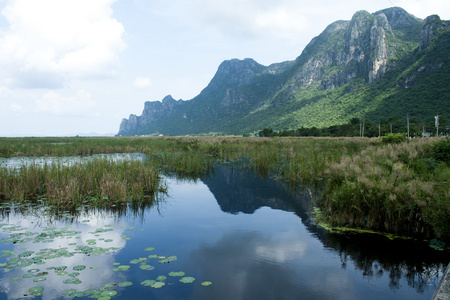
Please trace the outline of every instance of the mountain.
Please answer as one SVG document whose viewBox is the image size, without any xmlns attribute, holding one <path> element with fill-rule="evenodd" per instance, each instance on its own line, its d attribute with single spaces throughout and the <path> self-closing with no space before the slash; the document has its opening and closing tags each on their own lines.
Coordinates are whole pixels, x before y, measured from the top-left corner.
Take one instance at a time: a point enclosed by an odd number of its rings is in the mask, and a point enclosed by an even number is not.
<svg viewBox="0 0 450 300">
<path fill-rule="evenodd" d="M 192 100 L 175 100 L 169 95 L 161 101 L 146 102 L 141 116 L 132 115 L 122 121 L 118 135 L 141 135 L 236 134 L 250 133 L 268 127 L 278 130 L 295 129 L 301 127 L 325 127 L 347 123 L 353 118 L 365 118 L 373 121 L 409 115 L 419 121 L 432 122 L 436 112 L 450 120 L 449 89 L 450 75 L 450 21 L 442 21 L 436 14 L 421 21 L 398 6 L 371 14 L 365 11 L 357 11 L 350 21 L 337 21 L 331 24 L 308 44 L 296 60 L 264 66 L 249 58 L 242 60 L 234 59 L 223 62 L 206 88 Z"/>
</svg>

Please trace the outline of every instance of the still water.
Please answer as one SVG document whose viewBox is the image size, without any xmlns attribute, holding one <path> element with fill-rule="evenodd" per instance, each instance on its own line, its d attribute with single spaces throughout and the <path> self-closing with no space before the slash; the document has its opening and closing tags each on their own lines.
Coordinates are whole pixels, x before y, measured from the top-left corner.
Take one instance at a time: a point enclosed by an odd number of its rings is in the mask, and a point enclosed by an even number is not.
<svg viewBox="0 0 450 300">
<path fill-rule="evenodd" d="M 365 236 L 344 236 L 327 233 L 310 220 L 308 213 L 319 189 L 307 185 L 294 191 L 279 181 L 261 177 L 249 171 L 235 169 L 223 165 L 210 174 L 196 180 L 178 180 L 174 177 L 165 177 L 169 191 L 157 204 L 150 207 L 135 207 L 127 206 L 104 210 L 86 207 L 74 212 L 56 215 L 44 206 L 2 206 L 0 218 L 0 266 L 0 299 L 38 298 L 47 299 L 79 298 L 120 299 L 361 299 L 430 299 L 449 260 L 448 254 L 434 250 L 420 243 L 389 240 L 383 237 Z M 158 289 L 141 284 L 161 282 Z M 181 278 L 196 279 L 191 283 L 180 282 Z"/>
</svg>

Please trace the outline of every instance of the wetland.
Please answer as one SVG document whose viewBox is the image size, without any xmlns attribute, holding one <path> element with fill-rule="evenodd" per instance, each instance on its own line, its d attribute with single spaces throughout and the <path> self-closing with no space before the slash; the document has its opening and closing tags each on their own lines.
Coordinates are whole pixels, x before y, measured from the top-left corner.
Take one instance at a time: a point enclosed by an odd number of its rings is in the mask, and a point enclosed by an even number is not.
<svg viewBox="0 0 450 300">
<path fill-rule="evenodd" d="M 186 137 L 182 138 L 45 138 L 0 139 L 0 197 L 2 201 L 0 208 L 0 299 L 32 298 L 53 299 L 75 298 L 126 299 L 288 299 L 296 298 L 315 299 L 430 299 L 450 259 L 444 227 L 448 178 L 441 173 L 449 172 L 446 162 L 431 156 L 434 140 L 426 144 L 386 145 L 374 139 L 302 139 L 202 138 Z M 373 210 L 364 212 L 365 223 L 338 224 L 326 215 L 335 208 L 323 204 L 331 199 L 329 188 L 338 181 L 336 170 L 361 184 L 367 184 L 374 175 L 351 176 L 356 167 L 374 169 L 378 155 L 394 161 L 393 153 L 404 161 L 410 158 L 401 155 L 402 148 L 414 146 L 414 159 L 434 163 L 432 173 L 423 178 L 415 162 L 403 165 L 411 168 L 417 185 L 415 191 L 432 184 L 438 194 L 417 194 L 415 201 L 436 201 L 445 209 L 439 223 L 421 223 L 422 229 L 390 225 L 391 231 L 371 224 Z M 373 158 L 371 162 L 359 162 L 362 153 Z M 354 211 L 343 210 L 347 217 L 358 219 Z M 383 169 L 375 172 L 381 178 L 388 176 Z M 360 194 L 346 190 L 346 194 L 358 198 Z M 363 229 L 375 231 L 380 234 L 364 233 Z M 399 179 L 398 168 L 391 168 Z M 359 229 L 358 233 L 341 229 Z M 328 226 L 319 226 L 324 219 Z M 392 239 L 392 235 L 404 237 Z"/>
</svg>

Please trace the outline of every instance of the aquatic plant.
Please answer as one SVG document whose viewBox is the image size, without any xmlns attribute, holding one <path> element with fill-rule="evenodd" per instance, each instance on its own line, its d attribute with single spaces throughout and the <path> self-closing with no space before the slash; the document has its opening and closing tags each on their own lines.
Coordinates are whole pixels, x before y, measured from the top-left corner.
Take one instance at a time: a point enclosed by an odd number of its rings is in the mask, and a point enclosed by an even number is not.
<svg viewBox="0 0 450 300">
<path fill-rule="evenodd" d="M 449 179 L 441 176 L 449 171 L 449 166 L 439 163 L 430 163 L 430 140 L 421 139 L 397 144 L 389 144 L 369 147 L 361 151 L 359 155 L 345 156 L 337 163 L 331 164 L 326 173 L 329 179 L 326 189 L 318 203 L 327 220 L 332 226 L 358 228 L 366 229 L 402 235 L 430 238 L 435 236 L 444 239 L 450 239 L 450 196 L 448 188 Z"/>
</svg>

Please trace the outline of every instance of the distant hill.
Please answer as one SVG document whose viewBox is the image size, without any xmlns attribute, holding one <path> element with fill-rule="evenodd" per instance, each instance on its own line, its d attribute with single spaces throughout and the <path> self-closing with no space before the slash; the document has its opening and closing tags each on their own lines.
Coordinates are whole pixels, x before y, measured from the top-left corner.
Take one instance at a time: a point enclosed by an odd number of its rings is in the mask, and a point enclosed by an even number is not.
<svg viewBox="0 0 450 300">
<path fill-rule="evenodd" d="M 318 36 L 311 41 L 296 60 L 264 66 L 249 58 L 242 60 L 235 59 L 224 61 L 206 88 L 192 100 L 175 100 L 169 94 L 162 101 L 146 102 L 141 116 L 132 115 L 122 121 L 118 135 L 158 135 L 215 134 L 241 134 L 255 132 L 264 128 L 272 128 L 276 130 L 287 130 L 302 127 L 325 127 L 348 123 L 352 118 L 368 119 L 375 121 L 392 117 L 404 118 L 406 114 L 422 122 L 433 122 L 437 111 L 444 121 L 450 119 L 450 21 L 442 21 L 436 14 L 421 21 L 398 6 L 371 14 L 365 11 L 357 11 L 350 21 L 337 21 L 331 24 Z"/>
</svg>

